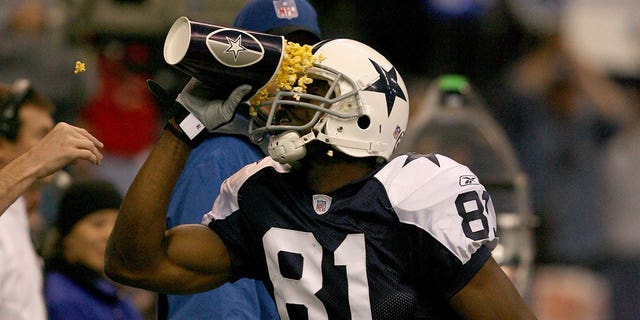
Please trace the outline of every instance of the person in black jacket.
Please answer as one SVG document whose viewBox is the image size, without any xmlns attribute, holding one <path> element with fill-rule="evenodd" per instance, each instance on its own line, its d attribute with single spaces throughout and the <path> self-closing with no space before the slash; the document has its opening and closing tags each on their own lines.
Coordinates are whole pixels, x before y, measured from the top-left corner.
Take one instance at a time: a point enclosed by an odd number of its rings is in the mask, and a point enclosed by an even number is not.
<svg viewBox="0 0 640 320">
<path fill-rule="evenodd" d="M 51 256 L 46 263 L 45 286 L 45 296 L 49 319 L 127 319 L 136 320 L 143 319 L 129 298 L 121 295 L 117 287 L 104 276 L 104 254 L 108 238 L 113 228 L 122 198 L 118 191 L 109 181 L 91 180 L 73 184 L 64 193 L 59 205 L 55 229 L 58 234 Z"/>
</svg>

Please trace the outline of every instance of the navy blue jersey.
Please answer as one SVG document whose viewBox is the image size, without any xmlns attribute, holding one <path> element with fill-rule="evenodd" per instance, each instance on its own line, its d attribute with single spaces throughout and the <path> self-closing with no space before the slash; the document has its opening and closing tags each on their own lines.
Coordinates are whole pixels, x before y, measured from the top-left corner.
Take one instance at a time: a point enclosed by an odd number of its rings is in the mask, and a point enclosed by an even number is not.
<svg viewBox="0 0 640 320">
<path fill-rule="evenodd" d="M 494 207 L 489 196 L 474 174 L 466 167 L 442 155 L 405 154 L 396 158 L 368 176 L 327 194 L 316 194 L 305 186 L 304 179 L 287 165 L 280 164 L 268 158 L 247 166 L 225 181 L 211 211 L 205 215 L 202 222 L 214 230 L 224 242 L 230 255 L 234 278 L 247 277 L 261 279 L 273 296 L 282 319 L 453 319 L 457 318 L 447 301 L 466 284 L 486 261 L 497 241 Z"/>
</svg>

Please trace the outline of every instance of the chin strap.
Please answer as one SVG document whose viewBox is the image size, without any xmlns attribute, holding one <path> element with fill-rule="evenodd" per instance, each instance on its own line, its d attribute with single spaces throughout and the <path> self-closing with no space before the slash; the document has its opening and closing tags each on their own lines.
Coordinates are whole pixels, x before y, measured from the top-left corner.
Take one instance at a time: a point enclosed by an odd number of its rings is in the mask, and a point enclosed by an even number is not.
<svg viewBox="0 0 640 320">
<path fill-rule="evenodd" d="M 376 155 L 385 149 L 386 144 L 378 142 L 364 142 L 352 140 L 333 137 L 331 137 L 321 132 L 317 134 L 316 139 L 325 143 L 338 147 L 343 147 L 357 149 L 366 151 L 372 155 Z"/>
</svg>

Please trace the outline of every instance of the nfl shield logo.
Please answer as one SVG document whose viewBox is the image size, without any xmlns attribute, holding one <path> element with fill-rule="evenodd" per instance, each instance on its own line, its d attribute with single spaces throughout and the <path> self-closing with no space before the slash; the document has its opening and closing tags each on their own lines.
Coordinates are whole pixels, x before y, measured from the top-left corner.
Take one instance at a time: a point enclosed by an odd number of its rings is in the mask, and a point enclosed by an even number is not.
<svg viewBox="0 0 640 320">
<path fill-rule="evenodd" d="M 394 139 L 398 139 L 398 138 L 400 135 L 402 131 L 400 127 L 400 126 L 397 125 L 394 131 L 393 135 Z"/>
<path fill-rule="evenodd" d="M 332 198 L 326 195 L 320 194 L 315 194 L 317 195 L 313 195 L 312 202 L 313 207 L 315 212 L 319 215 L 326 213 L 329 209 L 331 205 Z"/>
<path fill-rule="evenodd" d="M 298 17 L 298 13 L 296 5 L 294 0 L 275 0 L 273 2 L 276 14 L 277 17 L 281 19 L 292 19 Z"/>
</svg>

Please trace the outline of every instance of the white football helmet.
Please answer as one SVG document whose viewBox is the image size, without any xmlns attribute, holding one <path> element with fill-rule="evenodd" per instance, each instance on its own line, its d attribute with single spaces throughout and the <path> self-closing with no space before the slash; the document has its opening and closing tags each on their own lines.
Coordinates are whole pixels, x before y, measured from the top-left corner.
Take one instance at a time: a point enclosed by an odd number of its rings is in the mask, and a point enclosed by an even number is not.
<svg viewBox="0 0 640 320">
<path fill-rule="evenodd" d="M 313 49 L 313 54 L 320 59 L 308 70 L 307 76 L 317 81 L 327 81 L 329 89 L 324 96 L 283 91 L 276 92 L 270 101 L 264 103 L 260 106 L 270 105 L 268 116 L 262 119 L 255 117 L 251 120 L 249 133 L 255 143 L 261 141 L 267 134 L 271 134 L 268 151 L 272 158 L 282 163 L 290 163 L 306 156 L 305 144 L 317 140 L 333 146 L 337 150 L 353 157 L 377 157 L 388 160 L 406 129 L 409 111 L 408 94 L 404 82 L 392 64 L 383 56 L 365 44 L 349 39 L 337 39 L 317 43 Z M 279 108 L 285 105 L 312 109 L 316 114 L 311 121 L 300 126 L 274 124 L 275 115 Z M 320 105 L 310 103 L 316 100 Z M 301 99 L 295 100 L 296 94 Z"/>
</svg>

